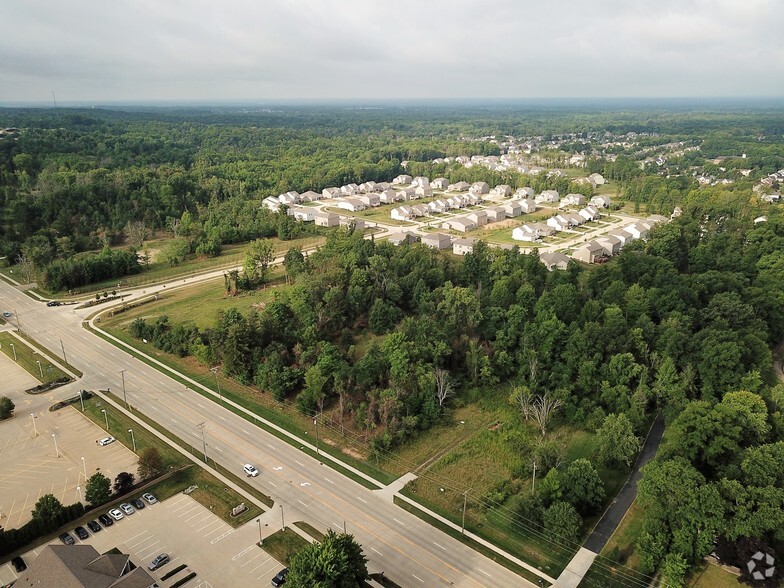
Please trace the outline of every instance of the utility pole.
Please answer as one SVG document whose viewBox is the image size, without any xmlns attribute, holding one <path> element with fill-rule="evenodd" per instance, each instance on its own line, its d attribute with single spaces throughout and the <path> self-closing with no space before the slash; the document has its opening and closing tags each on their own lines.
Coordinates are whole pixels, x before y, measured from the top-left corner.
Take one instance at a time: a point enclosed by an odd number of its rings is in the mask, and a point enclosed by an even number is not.
<svg viewBox="0 0 784 588">
<path fill-rule="evenodd" d="M 128 431 L 131 435 L 132 440 L 132 444 L 134 453 L 136 453 L 136 448 L 135 437 L 132 429 L 128 429 Z"/>
<path fill-rule="evenodd" d="M 319 427 L 318 420 L 319 414 L 317 413 L 314 417 L 313 422 L 315 426 L 316 434 L 316 451 L 317 455 L 320 455 L 319 444 Z"/>
<path fill-rule="evenodd" d="M 206 445 L 204 429 L 205 427 L 205 422 L 201 422 L 196 426 L 200 431 L 202 436 L 203 446 L 204 460 L 206 464 L 207 462 L 208 457 L 207 459 Z"/>
<path fill-rule="evenodd" d="M 465 521 L 467 502 L 467 496 L 468 490 L 467 490 L 465 491 L 464 492 L 464 502 L 462 516 L 461 534 L 464 534 L 465 526 Z"/>
<path fill-rule="evenodd" d="M 219 366 L 215 366 L 211 368 L 210 369 L 210 370 L 213 374 L 215 377 L 216 386 L 217 386 L 219 394 L 219 401 L 223 402 L 222 401 L 222 395 L 221 388 L 219 382 L 217 373 L 219 369 Z"/>
<path fill-rule="evenodd" d="M 126 404 L 126 408 L 130 409 L 127 399 L 125 381 L 124 377 L 125 369 L 124 369 L 119 372 L 122 378 L 122 384 L 124 400 Z"/>
<path fill-rule="evenodd" d="M 535 487 L 536 471 L 536 461 L 534 460 L 533 464 L 533 468 L 532 487 L 532 495 L 535 491 Z"/>
<path fill-rule="evenodd" d="M 14 314 L 17 326 L 17 331 L 20 333 L 22 333 L 19 321 L 19 317 L 15 307 L 14 310 Z"/>
</svg>

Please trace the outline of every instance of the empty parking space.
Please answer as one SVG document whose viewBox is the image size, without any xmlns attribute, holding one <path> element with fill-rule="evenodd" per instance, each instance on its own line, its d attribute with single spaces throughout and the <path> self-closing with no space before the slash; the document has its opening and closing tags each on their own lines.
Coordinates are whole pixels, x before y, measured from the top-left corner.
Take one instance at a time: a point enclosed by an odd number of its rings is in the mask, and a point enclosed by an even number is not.
<svg viewBox="0 0 784 588">
<path fill-rule="evenodd" d="M 53 412 L 42 410 L 26 414 L 17 412 L 16 418 L 1 424 L 0 431 L 0 461 L 4 465 L 0 470 L 0 525 L 9 528 L 18 528 L 30 520 L 32 507 L 43 494 L 52 494 L 64 504 L 72 504 L 84 498 L 86 478 L 99 471 L 112 480 L 122 471 L 137 472 L 137 456 L 118 441 L 101 448 L 95 441 L 106 436 L 106 432 L 73 408 L 66 408 Z"/>
</svg>

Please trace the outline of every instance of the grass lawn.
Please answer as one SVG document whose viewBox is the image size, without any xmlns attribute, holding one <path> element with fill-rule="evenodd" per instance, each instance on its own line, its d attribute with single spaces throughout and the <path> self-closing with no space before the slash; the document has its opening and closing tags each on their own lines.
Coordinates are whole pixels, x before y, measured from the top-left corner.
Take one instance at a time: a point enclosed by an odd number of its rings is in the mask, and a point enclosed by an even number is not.
<svg viewBox="0 0 784 588">
<path fill-rule="evenodd" d="M 285 528 L 265 538 L 261 547 L 277 560 L 287 566 L 290 564 L 291 558 L 303 548 L 308 545 L 307 541 L 295 532 L 287 528 Z"/>
<path fill-rule="evenodd" d="M 619 563 L 624 565 L 633 569 L 637 569 L 639 562 L 639 558 L 634 551 L 634 547 L 642 532 L 643 519 L 643 511 L 635 499 L 626 515 L 609 540 L 601 553 L 603 556 L 607 556 L 617 548 L 618 550 Z"/>
<path fill-rule="evenodd" d="M 62 378 L 68 378 L 68 375 L 47 360 L 43 359 L 41 355 L 34 349 L 16 338 L 9 333 L 3 331 L 0 335 L 0 350 L 12 360 L 16 359 L 17 364 L 24 369 L 31 375 L 42 383 L 47 383 Z M 48 352 L 50 356 L 55 355 Z"/>
<path fill-rule="evenodd" d="M 737 576 L 727 571 L 716 565 L 708 563 L 702 563 L 687 581 L 686 585 L 690 588 L 737 588 L 740 584 Z"/>
<path fill-rule="evenodd" d="M 415 226 L 415 223 L 407 221 L 401 221 L 391 218 L 390 211 L 400 204 L 393 205 L 384 205 L 375 208 L 371 208 L 361 211 L 353 212 L 338 208 L 337 206 L 326 207 L 322 208 L 324 212 L 330 212 L 342 215 L 348 215 L 368 221 L 375 222 L 381 222 L 390 225 L 397 225 L 402 227 Z"/>
<path fill-rule="evenodd" d="M 320 532 L 314 527 L 306 522 L 298 521 L 293 524 L 305 532 L 312 537 L 317 541 L 321 541 L 324 537 L 324 533 Z"/>
</svg>

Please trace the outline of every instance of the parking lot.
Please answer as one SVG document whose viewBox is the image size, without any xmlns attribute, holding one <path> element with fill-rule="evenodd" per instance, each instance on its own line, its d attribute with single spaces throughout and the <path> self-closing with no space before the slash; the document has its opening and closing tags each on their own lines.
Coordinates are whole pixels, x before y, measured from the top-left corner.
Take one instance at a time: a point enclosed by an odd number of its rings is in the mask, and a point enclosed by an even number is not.
<svg viewBox="0 0 784 588">
<path fill-rule="evenodd" d="M 4 375 L 0 381 L 0 396 L 8 396 L 17 404 L 18 393 L 41 383 L 2 352 L 0 352 L 0 372 Z"/>
<path fill-rule="evenodd" d="M 34 413 L 27 412 L 17 403 L 16 418 L 0 423 L 0 462 L 4 465 L 0 469 L 0 524 L 6 528 L 18 528 L 30 520 L 32 509 L 40 496 L 51 493 L 64 504 L 71 504 L 84 498 L 85 480 L 98 470 L 112 480 L 122 471 L 137 473 L 137 456 L 118 441 L 101 448 L 95 441 L 108 435 L 105 430 L 97 426 L 75 409 L 70 407 L 50 413 L 40 401 Z"/>
<path fill-rule="evenodd" d="M 178 494 L 170 499 L 147 507 L 123 519 L 82 541 L 72 534 L 78 543 L 92 544 L 102 554 L 115 547 L 130 555 L 134 564 L 147 568 L 151 560 L 161 553 L 169 553 L 171 561 L 155 571 L 149 572 L 162 587 L 169 586 L 193 571 L 198 576 L 185 585 L 191 587 L 205 587 L 267 585 L 271 579 L 283 566 L 256 545 L 259 539 L 258 525 L 255 520 L 236 530 L 207 509 L 186 495 Z M 0 585 L 11 582 L 16 576 L 9 563 L 0 567 Z M 162 582 L 161 576 L 185 563 L 186 568 Z M 28 565 L 35 559 L 38 549 L 23 556 Z M 271 511 L 262 518 L 277 518 L 277 512 Z"/>
</svg>

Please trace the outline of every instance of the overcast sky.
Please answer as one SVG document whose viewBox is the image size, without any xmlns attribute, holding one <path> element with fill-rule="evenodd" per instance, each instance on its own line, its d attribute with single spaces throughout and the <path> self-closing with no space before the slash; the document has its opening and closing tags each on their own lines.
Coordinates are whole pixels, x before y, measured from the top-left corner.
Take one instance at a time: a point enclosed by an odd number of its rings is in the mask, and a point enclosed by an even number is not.
<svg viewBox="0 0 784 588">
<path fill-rule="evenodd" d="M 703 96 L 784 96 L 784 0 L 269 0 L 0 0 L 0 102 L 51 101 L 52 90 L 59 101 L 234 100 L 437 98 L 616 97 Z"/>
</svg>

